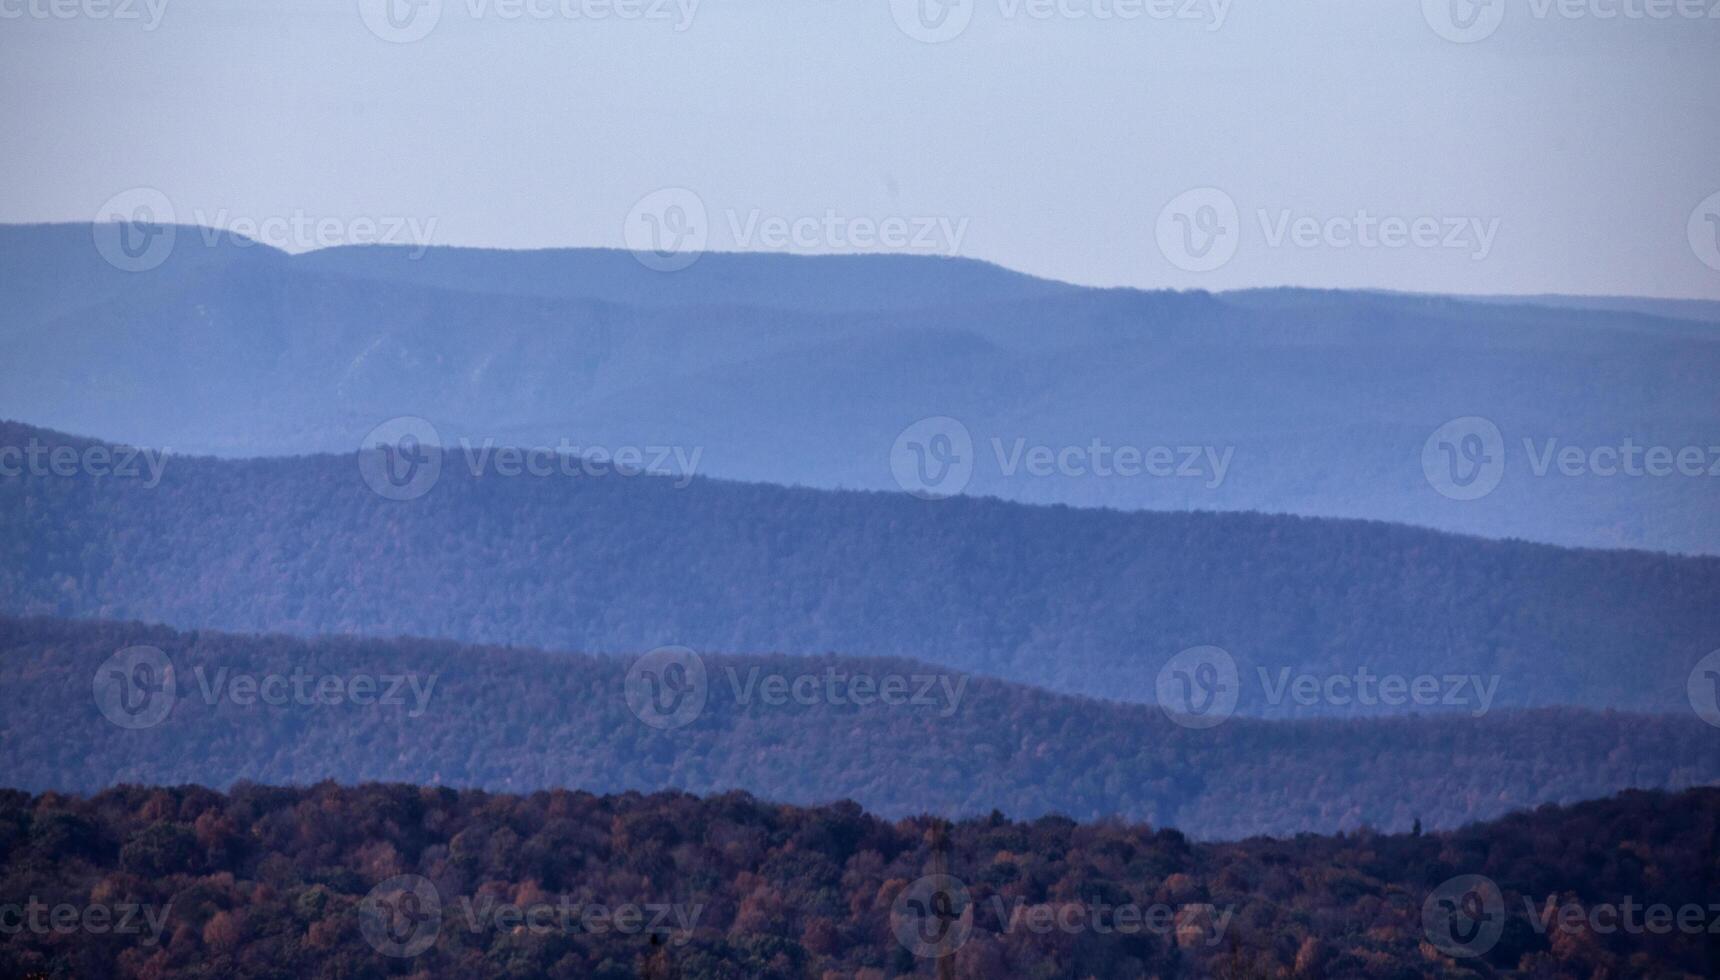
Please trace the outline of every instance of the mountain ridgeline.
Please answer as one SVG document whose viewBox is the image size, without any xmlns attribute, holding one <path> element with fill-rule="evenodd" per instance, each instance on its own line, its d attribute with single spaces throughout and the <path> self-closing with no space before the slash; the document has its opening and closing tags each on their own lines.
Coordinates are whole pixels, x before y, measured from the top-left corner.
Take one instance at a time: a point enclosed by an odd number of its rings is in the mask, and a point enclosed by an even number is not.
<svg viewBox="0 0 1720 980">
<path fill-rule="evenodd" d="M 955 489 L 1022 502 L 1155 510 L 1255 511 L 1373 519 L 1556 544 L 1720 554 L 1720 415 L 1711 380 L 1720 373 L 1720 304 L 1544 297 L 1514 301 L 1300 290 L 1208 294 L 1083 288 L 1034 278 L 976 261 L 929 257 L 708 254 L 677 274 L 655 273 L 622 251 L 348 247 L 291 256 L 222 231 L 180 227 L 161 266 L 128 274 L 101 261 L 88 226 L 2 226 L 0 242 L 0 416 L 147 445 L 234 457 L 351 451 L 381 421 L 407 414 L 432 419 L 444 437 L 518 445 L 671 446 L 701 450 L 700 473 L 727 478 L 827 488 L 901 490 L 890 456 L 896 437 L 922 418 L 952 417 L 972 439 L 971 471 Z M 1429 482 L 1422 454 L 1442 425 L 1459 418 L 1485 418 L 1500 431 L 1498 485 L 1474 499 L 1451 499 Z M 1116 454 L 1176 453 L 1187 446 L 1223 462 L 1148 470 L 1111 467 Z M 1078 450 L 1073 465 L 1022 465 L 1027 453 Z M 1646 466 L 1649 449 L 1686 462 Z"/>
<path fill-rule="evenodd" d="M 131 619 L 237 632 L 414 636 L 596 653 L 636 653 L 670 643 L 701 651 L 901 657 L 1071 693 L 1152 704 L 1171 659 L 1189 647 L 1219 646 L 1238 664 L 1237 713 L 1266 717 L 1486 711 L 1506 707 L 1572 706 L 1689 713 L 1690 671 L 1720 640 L 1720 559 L 1583 550 L 1477 539 L 1378 523 L 1245 514 L 1120 512 L 673 478 L 543 461 L 538 475 L 459 448 L 443 453 L 439 477 L 414 499 L 389 499 L 368 486 L 360 467 L 379 452 L 238 461 L 145 455 L 129 477 L 49 465 L 51 446 L 78 460 L 93 443 L 13 424 L 0 429 L 0 450 L 36 451 L 39 466 L 0 476 L 0 609 L 13 614 Z M 1422 684 L 1423 698 L 1383 701 L 1376 685 L 1388 675 L 1395 685 Z"/>
<path fill-rule="evenodd" d="M 850 798 L 885 816 L 1004 814 L 1146 821 L 1205 839 L 1359 829 L 1452 828 L 1541 803 L 1580 801 L 1632 788 L 1678 789 L 1720 781 L 1714 729 L 1690 715 L 1658 717 L 1561 709 L 1491 712 L 1482 716 L 1273 722 L 1236 718 L 1211 728 L 1186 728 L 1153 708 L 1057 695 L 910 661 L 846 657 L 704 657 L 697 699 L 685 713 L 658 713 L 648 698 L 649 661 L 406 640 L 247 638 L 121 623 L 0 619 L 0 770 L 20 789 L 90 792 L 121 784 L 229 786 L 239 781 L 292 784 L 381 780 L 518 792 L 574 787 L 597 792 L 684 790 L 702 794 L 741 789 L 769 799 L 808 805 Z"/>
</svg>

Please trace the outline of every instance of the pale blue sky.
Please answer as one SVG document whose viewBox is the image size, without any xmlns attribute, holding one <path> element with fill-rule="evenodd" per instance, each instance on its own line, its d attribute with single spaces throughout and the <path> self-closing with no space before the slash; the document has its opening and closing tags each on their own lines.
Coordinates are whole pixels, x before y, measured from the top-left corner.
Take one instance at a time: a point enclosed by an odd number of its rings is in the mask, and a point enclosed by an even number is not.
<svg viewBox="0 0 1720 980">
<path fill-rule="evenodd" d="M 180 221 L 302 216 L 433 221 L 432 243 L 504 246 L 620 245 L 629 209 L 659 187 L 692 188 L 708 210 L 711 248 L 768 247 L 762 239 L 735 240 L 749 218 L 938 219 L 960 231 L 960 253 L 1087 284 L 1221 288 L 1283 284 L 1485 293 L 1611 293 L 1720 298 L 1720 270 L 1705 265 L 1689 230 L 1708 228 L 1697 205 L 1720 190 L 1720 19 L 1568 19 L 1532 0 L 1509 0 L 1493 35 L 1464 45 L 1441 38 L 1418 0 L 1234 1 L 1215 30 L 1210 0 L 1180 0 L 1199 20 L 1034 18 L 1014 0 L 974 0 L 969 26 L 951 41 L 927 45 L 900 30 L 889 0 L 702 0 L 683 31 L 673 3 L 667 19 L 502 18 L 495 0 L 445 0 L 435 28 L 422 41 L 389 44 L 368 29 L 356 2 L 168 1 L 155 31 L 141 21 L 31 15 L 51 0 L 0 0 L 0 37 L 1 221 L 88 220 L 116 193 L 142 185 L 162 190 Z M 1180 269 L 1155 238 L 1167 202 L 1195 187 L 1219 187 L 1237 206 L 1236 255 L 1208 273 Z M 1459 227 L 1451 247 L 1341 247 L 1359 212 Z M 1305 217 L 1323 229 L 1302 245 L 1273 231 Z"/>
</svg>

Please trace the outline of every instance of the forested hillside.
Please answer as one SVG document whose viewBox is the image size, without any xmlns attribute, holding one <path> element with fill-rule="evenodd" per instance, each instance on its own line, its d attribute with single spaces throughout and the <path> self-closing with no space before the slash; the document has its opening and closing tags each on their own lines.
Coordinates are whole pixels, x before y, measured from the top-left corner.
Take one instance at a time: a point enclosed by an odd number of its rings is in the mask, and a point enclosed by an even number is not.
<svg viewBox="0 0 1720 980">
<path fill-rule="evenodd" d="M 1218 645 L 1235 658 L 1243 684 L 1237 712 L 1267 717 L 1385 713 L 1402 707 L 1272 697 L 1280 677 L 1380 675 L 1476 678 L 1493 689 L 1488 707 L 1565 705 L 1688 713 L 1689 671 L 1720 639 L 1720 559 L 1579 550 L 1468 538 L 1384 524 L 1244 514 L 1123 513 L 1021 505 L 983 499 L 921 500 L 905 496 L 582 472 L 504 475 L 492 455 L 474 476 L 466 450 L 446 451 L 439 479 L 416 499 L 388 500 L 366 486 L 358 454 L 238 461 L 169 457 L 156 476 L 140 461 L 132 478 L 42 467 L 0 479 L 0 612 L 117 618 L 232 631 L 404 635 L 593 652 L 636 652 L 669 643 L 715 652 L 900 656 L 1073 693 L 1152 703 L 1159 671 L 1182 649 Z M 65 437 L 13 424 L 0 429 L 0 448 L 61 445 Z M 1414 711 L 1474 711 L 1437 702 Z"/>
<path fill-rule="evenodd" d="M 1221 293 L 1089 289 L 1044 280 L 976 261 L 936 257 L 709 254 L 676 275 L 656 274 L 625 251 L 346 247 L 290 256 L 231 234 L 182 226 L 168 261 L 140 276 L 109 267 L 90 246 L 90 227 L 0 225 L 0 417 L 142 444 L 243 457 L 352 450 L 378 422 L 407 413 L 431 418 L 446 436 L 534 445 L 701 447 L 707 475 L 815 487 L 897 490 L 889 453 L 899 432 L 924 417 L 953 417 L 967 428 L 976 449 L 966 492 L 1022 502 L 1158 510 L 1244 510 L 1374 519 L 1560 544 L 1720 554 L 1720 496 L 1706 467 L 1718 452 L 1712 380 L 1720 370 L 1720 315 L 1713 304 L 1539 297 L 1532 302 L 1290 289 Z M 1484 497 L 1452 501 L 1430 486 L 1422 466 L 1423 444 L 1448 420 L 1483 416 L 1502 432 L 1503 479 Z M 1032 471 L 1009 463 L 1017 444 L 1057 450 L 1097 443 L 1113 450 L 1200 447 L 1230 460 L 1192 477 Z M 1701 472 L 1628 475 L 1535 469 L 1548 444 L 1588 455 L 1630 445 L 1700 453 Z"/>
<path fill-rule="evenodd" d="M 769 804 L 735 793 L 703 799 L 675 794 L 600 796 L 564 791 L 514 796 L 392 785 L 279 789 L 246 785 L 225 796 L 201 788 L 120 788 L 89 799 L 0 791 L 0 896 L 45 910 L 65 906 L 114 912 L 104 930 L 21 929 L 0 946 L 0 971 L 9 976 L 64 975 L 128 978 L 424 976 L 602 978 L 857 978 L 931 976 L 940 956 L 961 980 L 1000 977 L 1627 977 L 1690 978 L 1715 975 L 1720 791 L 1645 794 L 1522 815 L 1448 834 L 1314 837 L 1208 845 L 1144 826 L 980 818 L 945 827 L 924 818 L 887 823 L 848 803 L 808 810 Z"/>
<path fill-rule="evenodd" d="M 1632 788 L 1678 788 L 1720 781 L 1713 729 L 1692 716 L 1659 717 L 1563 710 L 1354 721 L 1266 722 L 1236 718 L 1207 730 L 1182 727 L 1152 707 L 1089 701 L 893 659 L 706 657 L 698 711 L 669 725 L 628 697 L 631 660 L 405 640 L 251 638 L 122 624 L 0 619 L 0 768 L 10 786 L 89 792 L 121 783 L 229 785 L 238 780 L 278 783 L 383 780 L 521 792 L 542 789 L 744 791 L 802 805 L 851 798 L 888 817 L 918 813 L 1113 816 L 1179 828 L 1200 839 L 1377 827 L 1451 827 L 1545 802 L 1572 802 Z M 170 663 L 175 693 L 157 714 L 126 715 L 101 706 L 99 693 L 137 671 L 110 658 L 138 644 L 161 650 L 154 687 Z M 902 679 L 895 701 L 850 697 L 851 678 L 869 678 L 882 690 L 891 677 Z M 771 696 L 771 686 L 805 678 L 800 694 Z M 347 696 L 359 684 L 370 685 L 368 703 Z"/>
</svg>

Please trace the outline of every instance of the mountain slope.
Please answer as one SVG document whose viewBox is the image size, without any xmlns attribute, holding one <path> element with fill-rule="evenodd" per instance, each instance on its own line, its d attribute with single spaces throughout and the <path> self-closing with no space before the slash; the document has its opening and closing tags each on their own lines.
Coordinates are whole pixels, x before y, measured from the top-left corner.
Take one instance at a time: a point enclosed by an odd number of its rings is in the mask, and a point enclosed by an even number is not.
<svg viewBox="0 0 1720 980">
<path fill-rule="evenodd" d="M 1374 519 L 1561 544 L 1720 554 L 1720 498 L 1705 468 L 1718 455 L 1720 339 L 1702 306 L 1550 296 L 1542 302 L 1283 289 L 1220 294 L 1081 289 L 963 260 L 894 256 L 707 255 L 681 274 L 653 273 L 624 252 L 593 250 L 506 251 L 353 247 L 289 256 L 202 229 L 181 229 L 169 261 L 145 273 L 123 274 L 99 261 L 87 225 L 0 228 L 0 416 L 191 452 L 241 456 L 350 451 L 374 425 L 401 414 L 430 417 L 445 436 L 548 444 L 700 446 L 708 475 L 825 487 L 898 490 L 889 455 L 899 433 L 922 418 L 947 415 L 965 424 L 976 448 L 967 492 L 1029 502 L 1140 509 L 1247 510 Z M 1477 500 L 1448 500 L 1425 477 L 1422 451 L 1440 425 L 1478 415 L 1500 428 L 1505 467 L 1498 489 Z M 1222 476 L 1097 475 L 1087 466 L 1032 474 L 1008 463 L 1017 446 L 1079 451 L 1092 445 L 1143 451 L 1191 446 L 1231 459 Z M 1627 443 L 1700 453 L 1702 475 L 1567 475 L 1537 463 L 1549 447 L 1603 455 Z"/>
<path fill-rule="evenodd" d="M 916 813 L 1111 816 L 1175 826 L 1204 839 L 1376 827 L 1453 827 L 1535 804 L 1592 798 L 1632 787 L 1677 788 L 1720 781 L 1711 728 L 1692 717 L 1655 717 L 1563 710 L 1338 722 L 1267 722 L 1237 719 L 1207 730 L 1179 726 L 1156 709 L 1071 698 L 906 661 L 840 657 L 706 657 L 701 708 L 671 719 L 629 696 L 630 660 L 407 640 L 253 638 L 125 624 L 0 619 L 0 770 L 18 787 L 88 792 L 122 783 L 399 781 L 525 792 L 554 787 L 606 792 L 676 788 L 702 793 L 739 789 L 798 804 L 850 798 L 891 817 Z M 100 707 L 91 693 L 111 689 L 114 653 L 143 643 L 159 649 L 173 669 L 177 697 L 162 699 L 160 713 L 123 714 Z M 901 697 L 863 701 L 852 681 L 825 683 L 830 676 L 901 681 Z M 807 685 L 801 695 L 770 696 L 772 676 Z"/>
<path fill-rule="evenodd" d="M 1284 677 L 1472 676 L 1494 706 L 1586 706 L 1686 712 L 1689 671 L 1720 636 L 1720 560 L 1487 541 L 1383 524 L 1243 514 L 1159 514 L 1026 506 L 985 499 L 920 500 L 903 494 L 838 492 L 580 470 L 571 458 L 538 460 L 548 475 L 507 474 L 491 446 L 447 450 L 439 478 L 414 500 L 385 499 L 366 485 L 360 466 L 381 462 L 378 453 L 237 461 L 168 457 L 156 486 L 147 477 L 0 475 L 0 611 L 125 618 L 223 630 L 408 635 L 597 652 L 637 651 L 672 642 L 705 651 L 901 656 L 1078 694 L 1152 703 L 1162 668 L 1182 649 L 1215 644 L 1235 656 L 1241 683 L 1237 711 L 1264 716 L 1393 712 L 1401 707 L 1282 696 Z M 3 428 L 0 447 L 56 446 L 65 438 L 19 425 Z M 1434 712 L 1484 708 L 1473 695 L 1460 705 L 1425 705 Z"/>
</svg>

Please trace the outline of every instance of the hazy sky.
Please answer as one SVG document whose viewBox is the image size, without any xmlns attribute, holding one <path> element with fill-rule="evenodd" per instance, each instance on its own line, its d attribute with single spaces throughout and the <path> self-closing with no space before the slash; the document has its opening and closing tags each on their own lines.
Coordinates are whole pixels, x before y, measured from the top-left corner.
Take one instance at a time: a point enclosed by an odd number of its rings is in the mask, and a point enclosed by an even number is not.
<svg viewBox="0 0 1720 980">
<path fill-rule="evenodd" d="M 179 222 L 262 227 L 262 237 L 295 249 L 395 230 L 439 243 L 504 246 L 623 245 L 625 229 L 698 223 L 708 247 L 821 251 L 886 247 L 959 253 L 1080 283 L 1214 288 L 1283 284 L 1468 292 L 1620 293 L 1720 297 L 1720 0 L 1394 0 L 1039 0 L 800 0 L 418 0 L 387 15 L 380 0 L 287 3 L 268 0 L 0 0 L 0 221 L 91 220 L 120 191 L 159 189 Z"/>
</svg>

